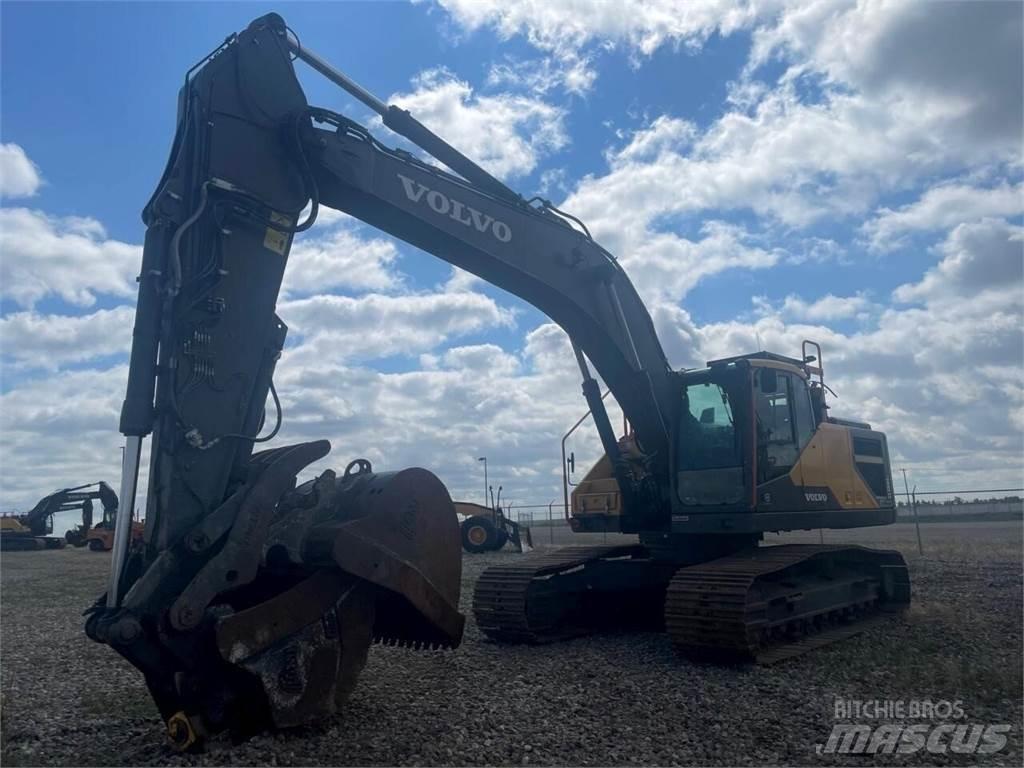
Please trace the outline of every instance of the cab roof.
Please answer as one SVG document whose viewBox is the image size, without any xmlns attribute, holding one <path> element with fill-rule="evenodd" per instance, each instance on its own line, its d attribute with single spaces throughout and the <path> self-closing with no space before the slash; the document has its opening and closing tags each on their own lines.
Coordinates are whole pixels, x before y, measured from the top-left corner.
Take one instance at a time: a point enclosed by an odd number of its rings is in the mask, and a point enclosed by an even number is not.
<svg viewBox="0 0 1024 768">
<path fill-rule="evenodd" d="M 708 368 L 735 363 L 741 361 L 747 361 L 753 366 L 761 365 L 780 364 L 793 367 L 797 372 L 806 375 L 807 367 L 804 361 L 770 352 L 763 351 L 713 360 L 707 362 Z"/>
</svg>

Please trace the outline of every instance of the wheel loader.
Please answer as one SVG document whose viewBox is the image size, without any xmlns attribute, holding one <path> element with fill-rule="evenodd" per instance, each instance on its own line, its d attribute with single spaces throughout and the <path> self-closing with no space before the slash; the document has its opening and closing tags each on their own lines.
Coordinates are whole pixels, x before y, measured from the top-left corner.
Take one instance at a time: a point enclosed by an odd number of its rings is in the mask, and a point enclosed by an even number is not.
<svg viewBox="0 0 1024 768">
<path fill-rule="evenodd" d="M 510 518 L 507 512 L 500 506 L 502 487 L 499 486 L 496 499 L 493 487 L 489 487 L 491 498 L 490 508 L 470 502 L 454 501 L 456 512 L 462 519 L 460 526 L 463 549 L 467 552 L 476 554 L 501 550 L 510 542 L 515 551 L 522 554 L 534 550 L 530 528 Z"/>
<path fill-rule="evenodd" d="M 785 361 L 721 360 L 703 373 L 673 371 L 665 356 L 649 313 L 619 262 L 593 239 L 585 224 L 541 197 L 523 198 L 395 105 L 385 104 L 298 41 L 280 16 L 271 12 L 227 39 L 187 71 L 178 98 L 178 119 L 168 164 L 142 214 L 146 227 L 126 396 L 121 415 L 125 454 L 109 587 L 88 613 L 86 634 L 114 649 L 141 671 L 176 748 L 195 749 L 221 730 L 240 740 L 264 728 L 300 725 L 341 710 L 374 641 L 418 647 L 453 647 L 461 641 L 459 528 L 451 498 L 439 480 L 423 468 L 376 473 L 354 445 L 340 445 L 350 460 L 344 471 L 297 477 L 332 448 L 326 439 L 270 446 L 287 416 L 272 380 L 288 328 L 274 310 L 294 235 L 309 230 L 323 205 L 341 211 L 523 298 L 564 328 L 570 340 L 618 493 L 602 511 L 587 507 L 579 526 L 639 534 L 638 545 L 534 552 L 515 564 L 485 570 L 474 593 L 473 608 L 479 626 L 495 640 L 546 641 L 619 621 L 643 606 L 662 611 L 678 645 L 700 650 L 710 635 L 742 655 L 825 622 L 840 625 L 909 599 L 906 570 L 899 555 L 847 547 L 758 547 L 764 531 L 885 524 L 894 519 L 884 436 L 810 412 L 793 445 L 760 447 L 762 430 L 778 430 L 783 394 L 797 398 L 799 378 Z M 349 93 L 424 154 L 389 148 L 349 117 L 308 103 L 294 71 L 300 60 Z M 144 548 L 130 554 L 128 544 L 143 439 L 150 439 Z M 594 372 L 609 386 L 631 426 L 628 446 L 621 447 L 610 425 Z M 867 482 L 852 456 L 881 467 L 882 484 Z M 710 629 L 688 641 L 678 621 Z M 774 398 L 771 416 L 754 405 L 761 395 Z M 825 481 L 835 472 L 850 478 L 842 487 Z"/>
</svg>

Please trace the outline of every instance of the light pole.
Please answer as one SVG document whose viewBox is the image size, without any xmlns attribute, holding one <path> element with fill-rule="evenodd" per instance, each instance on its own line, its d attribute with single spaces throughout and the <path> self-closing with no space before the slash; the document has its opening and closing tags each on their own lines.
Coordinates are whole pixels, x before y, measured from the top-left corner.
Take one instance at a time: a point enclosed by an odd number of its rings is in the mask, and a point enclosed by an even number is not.
<svg viewBox="0 0 1024 768">
<path fill-rule="evenodd" d="M 901 469 L 905 484 L 907 504 L 911 509 L 914 517 L 916 531 L 919 551 L 919 555 L 923 556 L 923 548 L 920 531 L 920 527 L 916 504 L 916 484 L 913 492 L 909 489 L 909 485 L 907 479 L 906 468 Z"/>
<path fill-rule="evenodd" d="M 476 460 L 479 462 L 483 462 L 484 470 L 484 488 L 485 502 L 484 506 L 487 507 L 488 505 L 488 489 L 487 466 L 487 457 L 480 457 Z"/>
</svg>

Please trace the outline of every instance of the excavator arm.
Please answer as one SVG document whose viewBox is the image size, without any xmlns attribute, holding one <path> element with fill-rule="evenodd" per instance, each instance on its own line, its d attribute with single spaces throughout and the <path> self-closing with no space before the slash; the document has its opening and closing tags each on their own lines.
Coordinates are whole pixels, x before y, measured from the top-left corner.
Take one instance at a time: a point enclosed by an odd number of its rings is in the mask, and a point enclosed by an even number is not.
<svg viewBox="0 0 1024 768">
<path fill-rule="evenodd" d="M 583 391 L 627 502 L 627 528 L 642 522 L 653 528 L 663 526 L 668 513 L 664 490 L 671 486 L 669 470 L 672 418 L 678 405 L 677 388 L 670 384 L 671 371 L 648 312 L 630 280 L 613 256 L 594 241 L 584 224 L 538 196 L 527 201 L 398 107 L 385 104 L 290 36 L 279 17 L 273 14 L 254 22 L 276 28 L 294 54 L 377 113 L 384 124 L 457 173 L 458 177 L 379 144 L 365 128 L 325 109 L 309 109 L 313 122 L 332 126 L 304 134 L 311 154 L 320 160 L 316 172 L 323 203 L 342 210 L 521 297 L 548 315 L 568 333 L 583 377 Z M 623 460 L 598 389 L 583 354 L 589 357 L 621 405 L 647 455 L 645 476 L 637 477 Z"/>
<path fill-rule="evenodd" d="M 176 747 L 190 750 L 221 729 L 240 739 L 264 727 L 297 725 L 339 710 L 355 683 L 371 640 L 417 647 L 457 646 L 465 619 L 458 613 L 461 561 L 457 517 L 444 485 L 424 469 L 377 474 L 363 458 L 298 485 L 296 476 L 331 450 L 325 439 L 256 451 L 278 434 L 285 416 L 272 379 L 288 330 L 274 310 L 294 235 L 311 227 L 321 205 L 341 210 L 512 292 L 543 311 L 569 333 L 584 380 L 584 390 L 636 529 L 668 526 L 669 427 L 674 407 L 669 369 L 648 312 L 620 266 L 578 222 L 544 201 L 525 201 L 405 113 L 378 101 L 291 38 L 282 18 L 271 13 L 225 41 L 187 73 L 178 101 L 178 123 L 168 165 L 143 213 L 146 230 L 127 389 L 119 426 L 126 442 L 109 588 L 88 612 L 86 633 L 110 646 L 141 670 Z M 374 108 L 386 123 L 455 172 L 451 173 L 378 143 L 365 128 L 335 113 L 309 106 L 293 68 L 300 57 Z M 643 465 L 622 459 L 587 358 L 618 398 L 643 450 Z M 143 441 L 151 435 L 144 548 L 128 550 Z"/>
<path fill-rule="evenodd" d="M 584 227 L 543 201 L 534 204 L 492 191 L 500 182 L 476 184 L 419 161 L 407 153 L 383 147 L 364 127 L 324 110 L 310 110 L 315 126 L 304 132 L 304 143 L 313 159 L 320 204 L 341 210 L 514 294 L 541 310 L 568 333 L 584 378 L 584 394 L 596 418 L 604 449 L 615 462 L 619 452 L 598 388 L 585 359 L 589 359 L 621 405 L 648 457 L 659 488 L 667 488 L 670 423 L 675 411 L 669 367 L 646 307 L 618 262 L 588 235 Z M 621 487 L 634 490 L 636 516 L 657 504 L 632 477 L 619 476 Z"/>
</svg>

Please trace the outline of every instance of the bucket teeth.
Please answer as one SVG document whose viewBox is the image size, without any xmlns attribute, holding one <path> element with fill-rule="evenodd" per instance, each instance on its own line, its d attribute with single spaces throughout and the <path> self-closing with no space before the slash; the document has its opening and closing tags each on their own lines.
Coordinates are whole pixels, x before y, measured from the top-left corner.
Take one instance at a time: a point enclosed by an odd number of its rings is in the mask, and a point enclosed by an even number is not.
<svg viewBox="0 0 1024 768">
<path fill-rule="evenodd" d="M 383 646 L 402 648 L 420 651 L 430 651 L 449 650 L 454 649 L 455 645 L 436 642 L 413 640 L 391 636 L 383 636 L 379 635 L 374 637 L 374 643 Z"/>
</svg>

